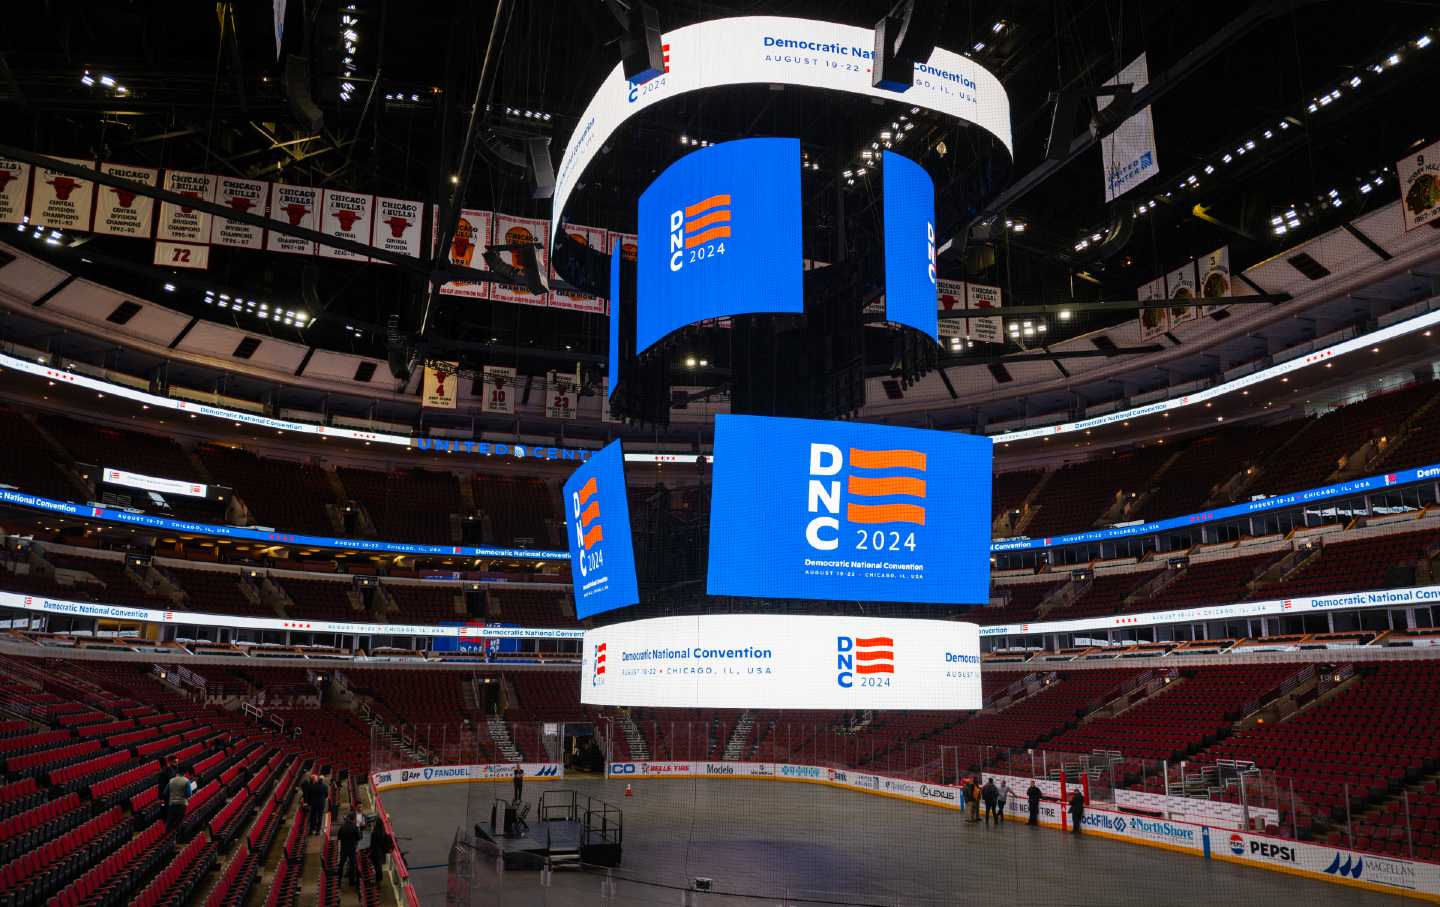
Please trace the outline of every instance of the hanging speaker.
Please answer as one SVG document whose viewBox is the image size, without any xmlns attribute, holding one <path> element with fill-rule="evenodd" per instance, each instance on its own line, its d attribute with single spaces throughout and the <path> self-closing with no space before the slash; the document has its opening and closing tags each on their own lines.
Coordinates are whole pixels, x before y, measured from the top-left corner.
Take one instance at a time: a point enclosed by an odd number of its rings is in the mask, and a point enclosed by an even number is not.
<svg viewBox="0 0 1440 907">
<path fill-rule="evenodd" d="M 666 71 L 657 11 L 650 3 L 638 2 L 631 5 L 625 33 L 620 42 L 623 71 L 628 81 L 633 84 L 644 83 Z"/>
<path fill-rule="evenodd" d="M 555 176 L 549 150 L 550 140 L 549 136 L 532 136 L 525 139 L 526 154 L 528 161 L 528 173 L 532 199 L 542 199 L 552 197 L 555 185 Z"/>
<path fill-rule="evenodd" d="M 310 67 L 308 58 L 292 55 L 286 57 L 284 80 L 284 90 L 292 114 L 310 135 L 318 134 L 323 126 L 323 113 L 313 99 L 310 89 Z"/>
</svg>

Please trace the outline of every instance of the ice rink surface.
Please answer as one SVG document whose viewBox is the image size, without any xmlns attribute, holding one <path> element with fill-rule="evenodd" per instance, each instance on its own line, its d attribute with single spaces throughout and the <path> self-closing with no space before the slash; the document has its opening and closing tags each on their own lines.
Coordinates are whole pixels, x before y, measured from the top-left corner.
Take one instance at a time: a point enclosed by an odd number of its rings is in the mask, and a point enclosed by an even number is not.
<svg viewBox="0 0 1440 907">
<path fill-rule="evenodd" d="M 1026 826 L 1022 818 L 994 828 L 967 823 L 958 812 L 796 782 L 667 779 L 635 781 L 633 798 L 624 798 L 624 782 L 575 776 L 543 787 L 570 789 L 620 806 L 624 813 L 624 863 L 615 873 L 614 900 L 603 899 L 600 874 L 556 871 L 546 888 L 537 872 L 498 872 L 486 859 L 466 903 L 480 905 L 683 904 L 683 890 L 695 876 L 714 879 L 714 893 L 692 897 L 693 905 L 836 903 L 874 905 L 1008 904 L 1165 907 L 1172 905 L 1304 904 L 1308 907 L 1407 903 L 1394 896 L 1142 846 Z M 397 789 L 383 795 L 424 907 L 446 904 L 448 854 L 457 829 L 487 816 L 494 796 L 509 797 L 509 784 L 475 784 Z M 543 785 L 529 783 L 524 798 L 535 804 Z"/>
</svg>

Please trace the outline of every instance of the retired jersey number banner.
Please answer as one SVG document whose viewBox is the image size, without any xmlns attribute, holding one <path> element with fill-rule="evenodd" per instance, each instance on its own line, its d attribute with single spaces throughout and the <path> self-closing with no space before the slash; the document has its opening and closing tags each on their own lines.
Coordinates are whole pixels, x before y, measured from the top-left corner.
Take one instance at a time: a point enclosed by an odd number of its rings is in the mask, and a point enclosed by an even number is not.
<svg viewBox="0 0 1440 907">
<path fill-rule="evenodd" d="M 641 195 L 639 206 L 639 236 L 637 294 L 637 351 L 643 351 L 674 331 L 703 320 L 749 313 L 803 313 L 803 258 L 801 229 L 800 148 L 798 140 L 765 138 L 727 142 L 692 152 L 667 168 Z"/>
<path fill-rule="evenodd" d="M 851 709 L 977 710 L 982 705 L 978 627 L 966 622 L 915 619 L 768 614 L 708 614 L 630 621 L 585 631 L 580 699 L 586 704 L 691 708 Z"/>
<path fill-rule="evenodd" d="M 616 440 L 594 455 L 570 476 L 563 487 L 574 597 L 577 617 L 582 619 L 598 613 L 635 604 L 639 602 L 621 443 Z"/>
<path fill-rule="evenodd" d="M 989 597 L 989 568 L 991 440 L 979 436 L 882 425 L 721 414 L 716 417 L 707 590 L 709 594 L 807 599 L 964 604 L 985 603 Z"/>
</svg>

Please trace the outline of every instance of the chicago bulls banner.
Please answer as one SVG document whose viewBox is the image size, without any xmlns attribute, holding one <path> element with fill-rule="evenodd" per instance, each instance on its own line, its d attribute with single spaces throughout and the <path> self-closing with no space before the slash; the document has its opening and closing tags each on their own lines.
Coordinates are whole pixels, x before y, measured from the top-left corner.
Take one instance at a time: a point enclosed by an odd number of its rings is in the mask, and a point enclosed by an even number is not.
<svg viewBox="0 0 1440 907">
<path fill-rule="evenodd" d="M 577 417 L 578 395 L 578 383 L 575 374 L 551 371 L 547 376 L 546 413 L 547 418 L 554 419 L 573 420 Z"/>
<path fill-rule="evenodd" d="M 609 239 L 609 244 L 606 251 L 611 253 L 618 246 L 621 250 L 621 260 L 634 264 L 637 260 L 638 252 L 638 234 L 625 233 L 610 231 L 608 235 Z"/>
<path fill-rule="evenodd" d="M 266 213 L 271 183 L 226 176 L 219 176 L 216 203 L 239 212 L 263 217 Z M 263 249 L 265 229 L 217 216 L 212 223 L 211 241 L 216 245 L 257 250 Z"/>
<path fill-rule="evenodd" d="M 27 163 L 0 158 L 0 223 L 20 223 L 25 215 L 25 204 L 29 187 L 31 166 Z"/>
<path fill-rule="evenodd" d="M 321 231 L 328 235 L 368 245 L 370 241 L 374 202 L 374 196 L 368 194 L 329 190 L 323 192 L 323 212 L 321 222 Z M 348 259 L 363 262 L 371 260 L 367 256 L 321 244 L 319 248 L 319 256 L 340 259 Z"/>
<path fill-rule="evenodd" d="M 93 181 L 69 176 L 47 168 L 37 168 L 30 203 L 29 218 L 32 225 L 57 229 L 90 230 L 95 187 Z M 82 167 L 94 167 L 95 161 L 63 158 L 55 159 Z"/>
<path fill-rule="evenodd" d="M 210 215 L 195 209 L 165 202 L 161 204 L 159 221 L 156 233 L 157 239 L 164 241 L 195 244 L 204 244 L 210 241 Z M 215 181 L 214 175 L 179 171 L 166 171 L 164 189 L 204 201 L 213 201 Z"/>
<path fill-rule="evenodd" d="M 375 199 L 375 216 L 371 225 L 371 245 L 382 250 L 412 257 L 419 257 L 421 250 L 421 232 L 423 217 L 422 203 L 418 201 L 381 197 Z"/>
<path fill-rule="evenodd" d="M 550 295 L 550 307 L 568 309 L 598 314 L 604 314 L 607 310 L 606 300 L 576 291 L 556 289 Z M 583 245 L 595 250 L 608 252 L 608 234 L 605 229 L 568 224 L 562 227 L 568 234 Z M 551 272 L 551 285 L 554 286 L 554 278 L 558 276 L 552 267 Z"/>
<path fill-rule="evenodd" d="M 998 317 L 967 318 L 967 336 L 976 342 L 995 343 L 1004 343 L 1003 319 Z M 999 310 L 1002 306 L 1002 293 L 1000 287 L 966 283 L 966 307 L 973 309 L 992 309 Z"/>
<path fill-rule="evenodd" d="M 318 230 L 320 194 L 319 188 L 305 187 L 276 183 L 272 185 L 270 218 L 287 223 L 292 226 Z M 295 254 L 316 255 L 316 243 L 272 231 L 267 231 L 265 250 Z"/>
<path fill-rule="evenodd" d="M 937 282 L 937 286 L 940 314 L 954 309 L 965 307 L 965 282 L 940 278 Z M 939 318 L 938 323 L 938 335 L 941 341 L 947 342 L 965 337 L 967 319 L 957 318 Z"/>
<path fill-rule="evenodd" d="M 458 377 L 455 370 L 459 364 L 455 362 L 438 362 L 424 368 L 421 402 L 422 407 L 454 409 L 457 407 Z"/>
<path fill-rule="evenodd" d="M 449 259 L 452 265 L 467 267 L 485 268 L 482 257 L 490 242 L 493 214 L 489 212 L 470 209 L 461 209 L 449 251 Z M 440 294 L 487 300 L 491 295 L 491 285 L 483 282 L 452 281 L 441 285 Z"/>
<path fill-rule="evenodd" d="M 535 253 L 542 282 L 548 285 L 549 263 L 549 222 L 541 219 L 523 218 L 497 213 L 494 217 L 493 245 L 540 243 Z M 499 301 L 538 306 L 547 306 L 548 293 L 534 294 L 522 285 L 495 282 L 490 288 L 490 298 Z M 502 253 L 506 262 L 519 270 L 523 270 L 524 266 L 520 253 L 514 251 Z"/>
<path fill-rule="evenodd" d="M 515 410 L 516 389 L 515 385 L 516 369 L 510 367 L 494 366 L 483 366 L 482 407 L 484 413 L 513 414 Z"/>
<path fill-rule="evenodd" d="M 96 202 L 93 230 L 96 234 L 148 238 L 151 234 L 154 205 L 154 199 L 130 190 L 101 185 Z M 157 186 L 159 174 L 157 169 L 108 163 L 103 163 L 99 166 L 102 172 L 150 187 Z"/>
</svg>

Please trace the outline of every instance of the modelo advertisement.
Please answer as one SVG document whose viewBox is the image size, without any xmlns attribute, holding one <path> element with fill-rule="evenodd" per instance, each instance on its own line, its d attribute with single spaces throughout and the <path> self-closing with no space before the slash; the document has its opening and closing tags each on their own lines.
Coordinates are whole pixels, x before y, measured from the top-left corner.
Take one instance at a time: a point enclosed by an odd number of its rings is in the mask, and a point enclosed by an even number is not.
<svg viewBox="0 0 1440 907">
<path fill-rule="evenodd" d="M 989 601 L 989 549 L 992 443 L 987 437 L 869 424 L 721 414 L 716 418 L 707 591 L 712 595 L 860 601 L 977 604 Z"/>
<path fill-rule="evenodd" d="M 490 764 L 429 766 L 397 769 L 371 774 L 372 788 L 378 791 L 390 788 L 447 783 L 498 781 L 511 781 L 517 764 L 511 763 Z M 520 763 L 526 781 L 562 780 L 564 776 L 563 766 L 557 763 Z"/>
<path fill-rule="evenodd" d="M 799 314 L 803 312 L 803 257 L 801 227 L 801 150 L 797 139 L 762 138 L 726 142 L 692 152 L 666 169 L 641 195 L 639 205 L 637 304 L 637 351 L 644 351 L 673 331 L 707 319 L 758 312 Z"/>
<path fill-rule="evenodd" d="M 920 164 L 886 150 L 883 154 L 883 224 L 886 321 L 915 328 L 938 342 L 938 287 L 936 263 L 935 194 L 933 180 Z"/>
<path fill-rule="evenodd" d="M 981 702 L 978 628 L 973 624 L 951 621 L 774 614 L 766 615 L 695 615 L 634 621 L 585 631 L 580 699 L 586 704 L 694 708 L 840 709 L 979 709 Z"/>
<path fill-rule="evenodd" d="M 573 589 L 577 616 L 582 619 L 601 612 L 634 604 L 639 602 L 621 443 L 616 440 L 593 456 L 567 479 L 563 487 Z"/>
</svg>

